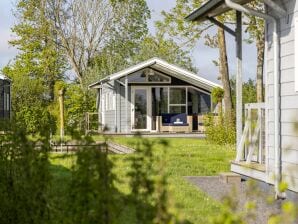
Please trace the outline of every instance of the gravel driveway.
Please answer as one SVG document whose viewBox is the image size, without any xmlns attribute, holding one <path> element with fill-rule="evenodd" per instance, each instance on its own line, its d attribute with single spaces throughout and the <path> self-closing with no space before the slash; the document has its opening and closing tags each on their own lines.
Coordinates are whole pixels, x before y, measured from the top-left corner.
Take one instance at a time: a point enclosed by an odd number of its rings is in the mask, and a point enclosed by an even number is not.
<svg viewBox="0 0 298 224">
<path fill-rule="evenodd" d="M 298 194 L 291 192 L 286 193 L 290 199 L 282 200 L 273 200 L 274 194 L 274 188 L 270 185 L 261 182 L 255 181 L 256 182 L 243 181 L 238 185 L 222 183 L 218 176 L 209 176 L 205 177 L 185 177 L 188 181 L 195 185 L 203 191 L 208 195 L 218 201 L 222 201 L 225 196 L 230 195 L 236 196 L 236 200 L 235 203 L 238 203 L 238 211 L 244 211 L 246 202 L 250 202 L 254 201 L 256 205 L 254 216 L 250 220 L 246 220 L 250 224 L 265 224 L 268 222 L 268 218 L 273 214 L 279 214 L 282 203 L 288 200 L 294 201 L 297 206 L 298 204 Z M 271 199 L 271 204 L 267 201 Z M 286 224 L 286 222 L 282 222 Z"/>
</svg>

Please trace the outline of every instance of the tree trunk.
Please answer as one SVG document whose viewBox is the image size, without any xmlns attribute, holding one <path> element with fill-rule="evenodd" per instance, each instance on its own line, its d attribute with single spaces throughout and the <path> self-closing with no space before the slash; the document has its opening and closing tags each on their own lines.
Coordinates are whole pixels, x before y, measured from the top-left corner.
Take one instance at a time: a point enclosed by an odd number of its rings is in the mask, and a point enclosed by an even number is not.
<svg viewBox="0 0 298 224">
<path fill-rule="evenodd" d="M 231 90 L 229 76 L 228 63 L 227 58 L 227 54 L 225 36 L 224 30 L 222 28 L 218 27 L 218 41 L 219 53 L 220 53 L 219 57 L 219 61 L 220 61 L 219 65 L 221 80 L 223 86 L 224 92 L 224 108 L 225 117 L 230 117 L 233 107 L 232 103 Z"/>
<path fill-rule="evenodd" d="M 265 46 L 264 35 L 263 33 L 259 39 L 258 37 L 256 41 L 257 53 L 257 73 L 256 84 L 257 98 L 257 102 L 259 103 L 264 102 L 263 82 L 263 74 L 264 56 L 264 50 Z"/>
</svg>

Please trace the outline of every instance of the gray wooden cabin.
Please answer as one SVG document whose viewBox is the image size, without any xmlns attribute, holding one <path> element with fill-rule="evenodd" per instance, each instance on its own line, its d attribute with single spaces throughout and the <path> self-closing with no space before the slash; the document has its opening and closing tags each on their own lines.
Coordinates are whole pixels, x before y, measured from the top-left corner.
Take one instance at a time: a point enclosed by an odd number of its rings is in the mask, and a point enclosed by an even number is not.
<svg viewBox="0 0 298 224">
<path fill-rule="evenodd" d="M 247 5 L 251 0 L 209 0 L 199 8 L 192 12 L 186 19 L 193 22 L 211 22 L 224 28 L 227 32 L 235 37 L 236 41 L 237 63 L 237 88 L 237 155 L 231 166 L 231 170 L 244 176 L 250 177 L 275 185 L 276 193 L 276 197 L 285 197 L 284 193 L 279 191 L 278 185 L 282 182 L 286 182 L 290 191 L 298 192 L 298 97 L 298 4 L 295 0 L 264 0 L 265 8 L 266 13 L 256 11 Z M 266 21 L 265 32 L 265 58 L 264 62 L 265 66 L 264 70 L 265 82 L 265 102 L 257 104 L 242 105 L 242 20 L 246 13 L 262 18 Z M 236 11 L 236 29 L 234 30 L 217 21 L 215 17 L 230 10 Z M 245 114 L 245 120 L 241 121 L 243 111 Z"/>
<path fill-rule="evenodd" d="M 10 92 L 11 86 L 11 81 L 5 76 L 0 74 L 0 119 L 9 119 L 11 115 L 11 90 Z"/>
<path fill-rule="evenodd" d="M 211 92 L 214 87 L 220 87 L 220 85 L 207 80 L 193 73 L 174 65 L 168 63 L 158 58 L 151 59 L 111 75 L 97 82 L 90 85 L 89 88 L 94 88 L 98 90 L 97 104 L 100 122 L 102 126 L 106 131 L 112 133 L 157 132 L 187 132 L 200 131 L 200 121 L 198 119 L 200 115 L 211 112 L 215 109 L 212 103 L 211 96 Z M 165 119 L 173 119 L 177 119 L 172 121 L 173 125 L 169 122 L 164 125 Z"/>
</svg>

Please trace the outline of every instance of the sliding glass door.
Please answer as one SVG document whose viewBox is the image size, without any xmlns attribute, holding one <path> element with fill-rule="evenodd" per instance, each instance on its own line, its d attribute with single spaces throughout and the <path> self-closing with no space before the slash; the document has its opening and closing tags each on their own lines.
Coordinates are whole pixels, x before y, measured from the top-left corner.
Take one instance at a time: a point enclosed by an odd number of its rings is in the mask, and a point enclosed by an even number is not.
<svg viewBox="0 0 298 224">
<path fill-rule="evenodd" d="M 141 131 L 145 131 L 150 130 L 150 117 L 149 110 L 149 88 L 147 87 L 134 87 L 132 90 L 132 97 L 133 101 L 132 110 L 132 130 Z"/>
</svg>

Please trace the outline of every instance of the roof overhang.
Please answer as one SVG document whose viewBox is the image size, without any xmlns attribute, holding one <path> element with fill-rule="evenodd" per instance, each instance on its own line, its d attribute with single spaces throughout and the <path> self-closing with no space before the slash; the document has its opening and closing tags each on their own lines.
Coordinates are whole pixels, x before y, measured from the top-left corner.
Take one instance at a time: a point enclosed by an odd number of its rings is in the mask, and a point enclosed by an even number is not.
<svg viewBox="0 0 298 224">
<path fill-rule="evenodd" d="M 133 66 L 119 72 L 113 74 L 101 80 L 90 85 L 89 84 L 89 88 L 100 88 L 101 84 L 103 84 L 110 81 L 117 80 L 145 68 L 152 68 L 179 79 L 189 83 L 195 86 L 206 89 L 211 91 L 213 89 L 211 88 L 220 87 L 222 88 L 222 86 L 216 83 L 210 81 L 199 76 L 198 75 L 172 64 L 170 64 L 158 58 L 153 58 L 151 59 Z"/>
<path fill-rule="evenodd" d="M 11 82 L 11 81 L 12 80 L 7 77 L 1 74 L 0 75 L 0 80 L 5 80 Z"/>
<path fill-rule="evenodd" d="M 225 0 L 209 0 L 199 8 L 195 10 L 186 17 L 185 19 L 189 21 L 193 21 L 202 22 L 209 19 L 207 18 L 210 18 L 215 17 L 228 11 L 231 10 L 225 3 Z M 252 1 L 253 0 L 235 0 L 234 2 L 242 5 L 248 3 Z"/>
</svg>

